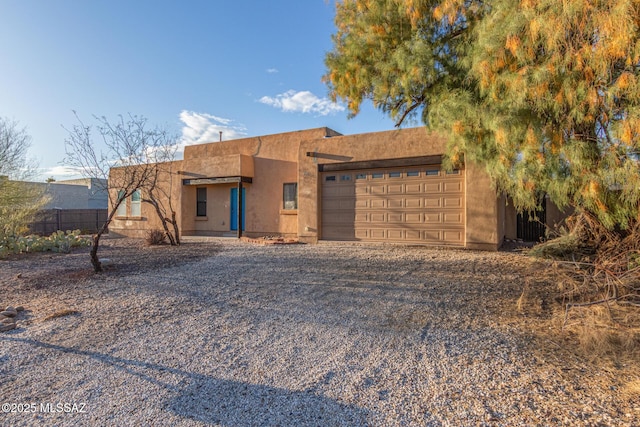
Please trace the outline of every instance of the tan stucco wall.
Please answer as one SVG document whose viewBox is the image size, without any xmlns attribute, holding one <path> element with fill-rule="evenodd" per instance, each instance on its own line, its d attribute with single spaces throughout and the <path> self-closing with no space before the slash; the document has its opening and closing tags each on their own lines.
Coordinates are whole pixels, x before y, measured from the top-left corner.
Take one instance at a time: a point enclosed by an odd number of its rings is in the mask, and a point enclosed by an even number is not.
<svg viewBox="0 0 640 427">
<path fill-rule="evenodd" d="M 109 227 L 109 233 L 115 235 L 120 235 L 132 237 L 145 237 L 147 231 L 154 229 L 162 229 L 162 225 L 153 206 L 147 203 L 141 203 L 141 215 L 137 217 L 130 216 L 130 211 L 131 201 L 129 197 L 125 202 L 127 209 L 127 216 L 121 217 L 115 216 L 112 221 Z M 181 210 L 181 195 L 182 179 L 178 172 L 182 167 L 183 161 L 175 161 L 161 164 L 158 185 L 160 190 L 156 193 L 164 192 L 166 194 L 171 194 L 171 204 L 176 213 L 176 219 L 180 225 L 182 219 Z M 111 168 L 109 178 L 109 212 L 112 212 L 113 202 L 117 197 L 118 190 L 125 186 L 127 179 L 123 177 L 123 168 Z M 163 196 L 163 201 L 167 210 L 169 207 L 169 198 Z M 142 195 L 143 199 L 149 197 L 142 188 Z"/>
<path fill-rule="evenodd" d="M 499 206 L 500 199 L 491 185 L 491 180 L 481 165 L 467 162 L 465 174 L 466 182 L 466 247 L 470 249 L 489 250 L 497 250 L 502 243 L 503 237 L 501 228 Z"/>
<path fill-rule="evenodd" d="M 245 230 L 243 234 L 250 236 L 279 235 L 290 237 L 296 236 L 298 227 L 297 213 L 283 210 L 283 183 L 296 183 L 298 171 L 297 164 L 299 147 L 301 140 L 321 138 L 338 134 L 327 127 L 308 130 L 219 142 L 186 147 L 184 157 L 183 178 L 238 176 L 237 170 L 241 170 L 241 176 L 252 177 L 252 183 L 242 183 L 246 193 L 245 216 Z M 190 234 L 224 235 L 230 233 L 230 189 L 238 184 L 216 184 L 207 186 L 207 219 L 196 218 L 196 189 L 185 185 L 182 211 L 184 220 L 183 225 L 183 233 Z"/>
<path fill-rule="evenodd" d="M 443 137 L 428 132 L 424 127 L 383 132 L 326 138 L 306 141 L 301 144 L 298 160 L 299 201 L 298 234 L 302 241 L 315 242 L 322 237 L 322 225 L 320 221 L 321 203 L 318 176 L 318 165 L 322 164 L 435 155 L 444 154 L 445 141 Z M 498 199 L 495 192 L 491 187 L 489 177 L 481 168 L 468 163 L 465 167 L 465 184 L 467 197 L 466 206 L 466 247 L 475 249 L 496 250 L 501 240 L 498 228 Z M 307 156 L 307 152 L 315 153 L 313 157 Z"/>
</svg>

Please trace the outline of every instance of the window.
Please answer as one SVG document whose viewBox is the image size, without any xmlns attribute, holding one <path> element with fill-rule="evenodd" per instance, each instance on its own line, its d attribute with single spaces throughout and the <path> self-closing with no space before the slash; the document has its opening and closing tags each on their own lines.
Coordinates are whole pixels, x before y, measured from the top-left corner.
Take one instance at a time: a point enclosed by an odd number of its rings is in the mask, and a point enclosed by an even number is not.
<svg viewBox="0 0 640 427">
<path fill-rule="evenodd" d="M 282 207 L 286 210 L 293 210 L 298 209 L 298 185 L 297 181 L 292 183 L 288 183 L 283 185 L 282 192 L 282 200 L 283 202 Z"/>
<path fill-rule="evenodd" d="M 126 206 L 127 202 L 126 199 L 122 199 L 122 200 L 116 211 L 116 216 L 118 216 L 122 217 L 126 216 Z M 123 198 L 124 194 L 124 190 L 119 190 L 116 202 L 122 198 Z"/>
<path fill-rule="evenodd" d="M 351 181 L 351 175 L 341 175 L 340 178 L 341 181 Z"/>
<path fill-rule="evenodd" d="M 438 176 L 439 174 L 439 170 L 432 169 L 430 170 L 426 170 L 426 175 L 429 176 Z"/>
<path fill-rule="evenodd" d="M 392 178 L 397 178 L 401 177 L 401 172 L 397 171 L 393 171 L 395 172 L 389 172 L 389 177 Z"/>
<path fill-rule="evenodd" d="M 286 210 L 295 210 L 298 208 L 297 187 L 297 183 L 285 183 L 283 186 L 283 208 Z"/>
<path fill-rule="evenodd" d="M 412 170 L 414 171 L 408 171 L 407 173 L 407 177 L 418 177 L 420 176 L 420 172 L 418 171 Z"/>
<path fill-rule="evenodd" d="M 141 194 L 140 190 L 136 190 L 132 193 L 131 198 L 131 207 L 130 205 L 131 212 L 131 216 L 141 216 Z"/>
<path fill-rule="evenodd" d="M 197 193 L 197 197 L 196 216 L 203 217 L 207 215 L 207 211 L 206 207 L 207 201 L 207 188 L 196 188 Z"/>
<path fill-rule="evenodd" d="M 372 173 L 372 178 L 375 179 L 379 179 L 384 178 L 384 173 Z"/>
<path fill-rule="evenodd" d="M 335 175 L 325 176 L 325 181 L 336 181 L 336 177 Z"/>
<path fill-rule="evenodd" d="M 365 179 L 367 178 L 367 174 L 365 173 L 360 173 L 356 174 L 356 179 L 358 180 Z"/>
<path fill-rule="evenodd" d="M 455 169 L 451 171 L 447 171 L 447 174 L 450 175 L 459 175 L 460 171 L 456 169 Z"/>
</svg>

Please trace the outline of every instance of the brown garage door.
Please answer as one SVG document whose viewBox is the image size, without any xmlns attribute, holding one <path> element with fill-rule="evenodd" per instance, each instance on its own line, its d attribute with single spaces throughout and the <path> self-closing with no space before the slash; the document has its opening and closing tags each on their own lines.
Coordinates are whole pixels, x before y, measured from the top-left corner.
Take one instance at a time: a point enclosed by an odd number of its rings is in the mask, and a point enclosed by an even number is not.
<svg viewBox="0 0 640 427">
<path fill-rule="evenodd" d="M 321 173 L 322 187 L 322 238 L 326 240 L 350 240 L 429 243 L 460 246 L 464 245 L 465 228 L 464 209 L 464 170 L 444 171 L 438 165 L 431 166 L 328 172 Z"/>
</svg>

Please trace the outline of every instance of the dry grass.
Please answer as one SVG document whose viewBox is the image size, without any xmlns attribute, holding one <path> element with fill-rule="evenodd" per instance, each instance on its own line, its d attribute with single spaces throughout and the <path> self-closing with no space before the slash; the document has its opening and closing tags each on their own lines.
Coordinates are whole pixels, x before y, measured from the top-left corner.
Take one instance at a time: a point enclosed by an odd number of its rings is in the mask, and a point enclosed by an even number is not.
<svg viewBox="0 0 640 427">
<path fill-rule="evenodd" d="M 565 334 L 575 336 L 580 351 L 590 358 L 605 358 L 616 361 L 625 360 L 640 362 L 640 244 L 640 224 L 636 224 L 627 231 L 616 233 L 605 228 L 587 213 L 569 220 L 570 231 L 566 231 L 558 238 L 533 248 L 529 253 L 533 256 L 555 260 L 547 270 L 546 280 L 555 285 L 557 302 L 552 318 L 553 327 Z M 518 310 L 525 302 L 518 300 Z"/>
<path fill-rule="evenodd" d="M 634 401 L 640 399 L 640 380 L 633 380 L 628 382 L 625 386 L 621 388 L 620 393 L 621 397 L 626 400 L 630 401 Z"/>
<path fill-rule="evenodd" d="M 150 246 L 166 244 L 167 243 L 166 239 L 166 235 L 164 231 L 157 229 L 153 229 L 148 231 L 147 232 L 145 238 L 145 243 Z"/>
</svg>

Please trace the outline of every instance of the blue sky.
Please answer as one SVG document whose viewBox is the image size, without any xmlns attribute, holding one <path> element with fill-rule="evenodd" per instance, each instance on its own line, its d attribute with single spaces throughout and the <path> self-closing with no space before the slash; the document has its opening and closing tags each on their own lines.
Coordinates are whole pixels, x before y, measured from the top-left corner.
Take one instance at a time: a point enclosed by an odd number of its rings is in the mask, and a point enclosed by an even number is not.
<svg viewBox="0 0 640 427">
<path fill-rule="evenodd" d="M 217 141 L 222 130 L 224 139 L 270 134 L 326 126 L 344 134 L 371 132 L 392 129 L 393 122 L 368 104 L 356 118 L 348 120 L 345 106 L 333 104 L 327 99 L 327 88 L 320 80 L 325 71 L 324 56 L 331 48 L 331 35 L 334 31 L 335 3 L 327 0 L 222 1 L 160 0 L 1 0 L 0 8 L 0 116 L 18 121 L 32 136 L 31 155 L 40 163 L 40 181 L 51 175 L 60 181 L 73 172 L 63 168 L 65 129 L 75 123 L 74 110 L 88 122 L 94 114 L 116 120 L 118 114 L 144 115 L 154 125 L 165 127 L 179 135 L 185 144 Z"/>
</svg>

